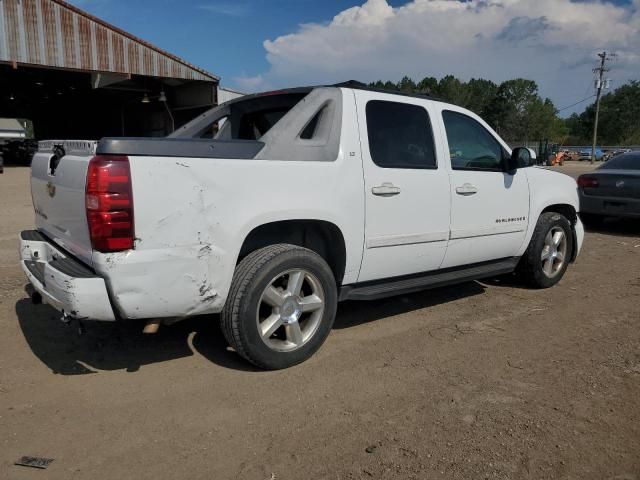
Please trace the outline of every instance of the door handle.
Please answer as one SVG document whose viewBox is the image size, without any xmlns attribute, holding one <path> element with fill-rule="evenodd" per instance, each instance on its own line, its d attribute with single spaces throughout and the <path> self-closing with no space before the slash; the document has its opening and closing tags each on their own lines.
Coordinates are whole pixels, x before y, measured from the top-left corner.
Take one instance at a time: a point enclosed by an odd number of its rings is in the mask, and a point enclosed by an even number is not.
<svg viewBox="0 0 640 480">
<path fill-rule="evenodd" d="M 371 191 L 372 191 L 373 195 L 387 197 L 397 195 L 401 192 L 400 188 L 393 185 L 392 183 L 385 182 L 381 185 L 372 187 Z"/>
<path fill-rule="evenodd" d="M 472 195 L 477 193 L 478 191 L 477 187 L 469 183 L 465 183 L 464 185 L 457 187 L 456 188 L 456 193 L 460 195 Z"/>
</svg>

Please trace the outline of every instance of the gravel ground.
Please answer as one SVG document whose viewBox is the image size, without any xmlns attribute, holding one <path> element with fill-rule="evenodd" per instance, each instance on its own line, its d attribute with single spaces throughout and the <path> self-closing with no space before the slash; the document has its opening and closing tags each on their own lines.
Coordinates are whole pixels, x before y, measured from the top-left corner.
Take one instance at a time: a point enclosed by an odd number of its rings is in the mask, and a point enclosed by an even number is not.
<svg viewBox="0 0 640 480">
<path fill-rule="evenodd" d="M 324 347 L 309 361 L 292 369 L 275 372 L 256 371 L 226 348 L 214 317 L 202 317 L 164 328 L 155 336 L 143 337 L 139 322 L 116 327 L 108 324 L 90 325 L 82 338 L 58 321 L 58 315 L 48 306 L 30 304 L 24 292 L 25 280 L 16 258 L 17 233 L 33 224 L 27 168 L 6 168 L 0 179 L 0 411 L 0 479 L 260 479 L 468 479 L 539 478 L 640 480 L 640 224 L 612 221 L 587 234 L 583 252 L 559 285 L 546 291 L 525 289 L 507 279 L 476 282 L 368 303 L 341 303 L 335 327 Z M 55 458 L 46 472 L 12 465 L 22 454 Z M 574 176 L 591 167 L 584 164 L 568 164 L 560 169 Z"/>
</svg>

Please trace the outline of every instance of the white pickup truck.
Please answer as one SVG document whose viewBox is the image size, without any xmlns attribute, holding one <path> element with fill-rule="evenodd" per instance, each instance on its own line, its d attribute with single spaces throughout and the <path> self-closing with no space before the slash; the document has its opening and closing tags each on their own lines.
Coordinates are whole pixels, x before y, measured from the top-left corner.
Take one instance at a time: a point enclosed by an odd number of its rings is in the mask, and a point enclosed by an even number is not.
<svg viewBox="0 0 640 480">
<path fill-rule="evenodd" d="M 20 251 L 23 269 L 34 289 L 33 301 L 44 301 L 62 312 L 64 319 L 122 320 L 147 319 L 146 329 L 195 315 L 219 313 L 225 338 L 237 353 L 261 368 L 286 368 L 307 359 L 320 347 L 332 328 L 338 301 L 371 299 L 514 272 L 532 286 L 542 288 L 556 284 L 579 252 L 585 234 L 578 213 L 579 205 L 576 182 L 570 177 L 530 165 L 533 153 L 524 147 L 512 150 L 481 118 L 463 108 L 428 97 L 375 90 L 356 83 L 293 89 L 248 96 L 215 107 L 165 138 L 105 138 L 99 141 L 43 141 L 32 162 L 32 191 L 37 230 L 21 232 Z"/>
</svg>

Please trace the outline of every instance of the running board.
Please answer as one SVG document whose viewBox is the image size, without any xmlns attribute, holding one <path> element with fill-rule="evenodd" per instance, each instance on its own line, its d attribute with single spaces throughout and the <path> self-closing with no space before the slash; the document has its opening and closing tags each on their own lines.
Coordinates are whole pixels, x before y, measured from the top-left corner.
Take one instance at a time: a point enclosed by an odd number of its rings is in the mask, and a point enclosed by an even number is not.
<svg viewBox="0 0 640 480">
<path fill-rule="evenodd" d="M 357 284 L 343 286 L 340 291 L 339 300 L 372 300 L 434 288 L 510 273 L 514 272 L 520 257 L 511 257 L 503 259 L 424 273 L 410 276 L 396 277 Z"/>
</svg>

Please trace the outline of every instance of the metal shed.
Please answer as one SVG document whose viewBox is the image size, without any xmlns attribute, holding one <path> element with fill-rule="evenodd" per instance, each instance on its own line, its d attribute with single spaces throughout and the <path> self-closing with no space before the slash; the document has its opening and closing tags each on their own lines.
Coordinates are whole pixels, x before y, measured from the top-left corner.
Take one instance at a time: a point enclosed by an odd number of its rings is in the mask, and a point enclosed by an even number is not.
<svg viewBox="0 0 640 480">
<path fill-rule="evenodd" d="M 217 88 L 219 77 L 195 66 L 61 0 L 0 0 L 0 116 L 33 119 L 36 137 L 95 138 L 106 135 L 165 135 L 202 111 L 217 103 Z"/>
<path fill-rule="evenodd" d="M 229 88 L 219 86 L 217 91 L 218 101 L 218 105 L 234 99 L 245 95 L 245 93 L 240 92 L 236 90 L 233 90 Z"/>
</svg>

